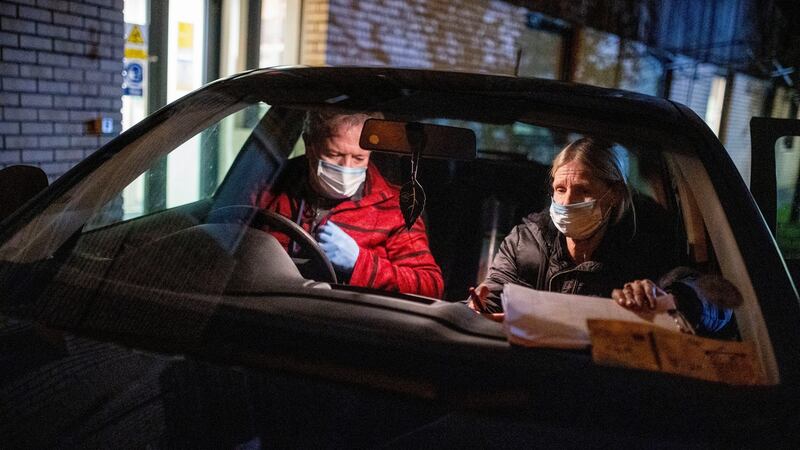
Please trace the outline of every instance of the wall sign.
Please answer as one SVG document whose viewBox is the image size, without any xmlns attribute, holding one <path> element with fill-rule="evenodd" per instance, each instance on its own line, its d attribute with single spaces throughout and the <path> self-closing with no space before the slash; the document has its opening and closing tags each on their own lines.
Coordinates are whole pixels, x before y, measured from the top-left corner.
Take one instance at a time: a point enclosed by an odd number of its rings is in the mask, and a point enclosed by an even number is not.
<svg viewBox="0 0 800 450">
<path fill-rule="evenodd" d="M 147 27 L 142 25 L 125 23 L 125 30 L 124 62 L 123 77 L 123 95 L 134 96 L 143 96 L 144 88 L 146 81 L 147 60 L 148 56 L 147 45 Z"/>
</svg>

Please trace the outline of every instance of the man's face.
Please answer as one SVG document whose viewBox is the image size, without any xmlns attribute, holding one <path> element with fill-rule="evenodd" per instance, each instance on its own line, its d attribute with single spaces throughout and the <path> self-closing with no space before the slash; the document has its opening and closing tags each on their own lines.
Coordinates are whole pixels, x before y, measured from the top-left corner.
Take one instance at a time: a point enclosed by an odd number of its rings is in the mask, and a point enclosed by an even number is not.
<svg viewBox="0 0 800 450">
<path fill-rule="evenodd" d="M 359 145 L 359 138 L 364 124 L 352 125 L 342 124 L 332 130 L 331 135 L 314 144 L 310 153 L 318 159 L 345 167 L 356 168 L 367 167 L 369 162 L 370 151 L 362 149 Z"/>
</svg>

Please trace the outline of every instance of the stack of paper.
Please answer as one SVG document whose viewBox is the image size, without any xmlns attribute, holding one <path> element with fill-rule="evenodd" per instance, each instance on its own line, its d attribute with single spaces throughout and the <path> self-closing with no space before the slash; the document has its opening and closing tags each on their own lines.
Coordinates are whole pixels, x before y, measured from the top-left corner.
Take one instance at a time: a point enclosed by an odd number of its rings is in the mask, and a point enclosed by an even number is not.
<svg viewBox="0 0 800 450">
<path fill-rule="evenodd" d="M 503 324 L 510 342 L 520 345 L 539 347 L 572 348 L 584 348 L 590 345 L 589 329 L 586 320 L 593 319 L 618 320 L 650 324 L 662 327 L 671 331 L 679 331 L 675 321 L 666 311 L 654 311 L 646 316 L 640 315 L 624 308 L 611 299 L 540 291 L 513 284 L 505 284 L 501 297 L 505 316 Z"/>
</svg>

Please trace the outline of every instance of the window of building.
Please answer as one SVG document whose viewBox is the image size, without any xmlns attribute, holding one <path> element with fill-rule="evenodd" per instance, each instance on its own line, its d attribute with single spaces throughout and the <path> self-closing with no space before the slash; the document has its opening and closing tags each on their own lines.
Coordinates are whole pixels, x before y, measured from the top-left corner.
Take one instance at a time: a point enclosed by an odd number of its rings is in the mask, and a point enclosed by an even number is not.
<svg viewBox="0 0 800 450">
<path fill-rule="evenodd" d="M 645 44 L 633 41 L 623 41 L 619 71 L 619 88 L 649 95 L 657 96 L 661 94 L 664 75 L 664 69 L 662 63 L 653 55 Z"/>
<path fill-rule="evenodd" d="M 580 32 L 578 50 L 575 64 L 574 81 L 581 83 L 612 88 L 618 86 L 619 71 L 620 37 L 615 35 L 584 27 Z"/>
<path fill-rule="evenodd" d="M 518 44 L 521 51 L 518 72 L 519 76 L 544 78 L 549 79 L 560 79 L 563 68 L 563 51 L 564 39 L 561 34 L 537 29 L 526 28 L 522 31 Z"/>
<path fill-rule="evenodd" d="M 707 101 L 704 120 L 712 130 L 718 137 L 720 134 L 720 130 L 723 108 L 725 100 L 725 94 L 727 81 L 725 77 L 715 76 L 711 82 L 711 89 Z"/>
<path fill-rule="evenodd" d="M 125 35 L 123 87 L 122 106 L 122 131 L 126 130 L 146 117 L 148 105 L 147 101 L 149 76 L 147 43 L 149 39 L 148 32 L 148 0 L 126 0 L 124 4 Z M 123 191 L 122 211 L 123 217 L 131 217 L 140 215 L 144 212 L 145 179 L 144 175 L 138 178 Z"/>
<path fill-rule="evenodd" d="M 262 0 L 259 53 L 259 67 L 266 67 L 295 64 L 299 63 L 299 43 L 301 4 L 300 0 Z"/>
</svg>

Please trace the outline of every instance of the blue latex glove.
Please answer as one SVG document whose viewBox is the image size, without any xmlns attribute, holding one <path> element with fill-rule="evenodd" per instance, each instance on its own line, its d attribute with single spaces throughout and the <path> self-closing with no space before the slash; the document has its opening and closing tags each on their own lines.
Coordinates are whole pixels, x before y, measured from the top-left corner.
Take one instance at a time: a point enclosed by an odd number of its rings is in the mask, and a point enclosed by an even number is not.
<svg viewBox="0 0 800 450">
<path fill-rule="evenodd" d="M 351 237 L 333 222 L 328 221 L 318 229 L 317 239 L 319 244 L 334 267 L 338 270 L 347 273 L 351 273 L 354 267 L 360 251 L 359 247 L 355 240 Z"/>
</svg>

